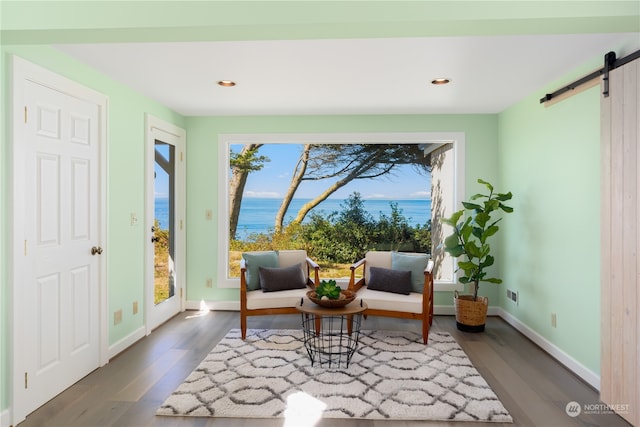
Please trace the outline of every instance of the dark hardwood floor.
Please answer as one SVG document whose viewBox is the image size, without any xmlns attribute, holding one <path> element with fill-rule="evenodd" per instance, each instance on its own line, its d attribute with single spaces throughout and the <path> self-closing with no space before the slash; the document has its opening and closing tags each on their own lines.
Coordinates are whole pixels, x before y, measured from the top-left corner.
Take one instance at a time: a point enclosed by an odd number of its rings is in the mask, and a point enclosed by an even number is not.
<svg viewBox="0 0 640 427">
<path fill-rule="evenodd" d="M 289 426 L 281 419 L 240 419 L 155 416 L 155 411 L 226 333 L 233 328 L 239 328 L 240 321 L 238 312 L 210 312 L 205 314 L 189 311 L 178 315 L 160 327 L 156 331 L 110 361 L 106 366 L 95 371 L 28 416 L 20 427 L 50 426 L 79 427 L 209 426 L 250 427 Z M 453 335 L 512 415 L 515 425 L 543 427 L 562 426 L 583 426 L 630 427 L 623 419 L 611 414 L 581 415 L 572 419 L 565 412 L 566 404 L 573 401 L 583 404 L 598 403 L 598 393 L 553 359 L 529 340 L 499 318 L 488 318 L 486 332 L 477 334 L 459 332 L 455 326 L 455 318 L 448 316 L 435 316 L 433 327 Z M 445 426 L 450 427 L 486 425 L 490 426 L 503 425 L 494 423 L 403 421 L 335 420 L 327 419 L 321 421 L 318 426 L 352 426 L 369 427 L 392 426 Z M 300 319 L 296 315 L 254 317 L 249 319 L 249 328 L 300 328 Z M 415 321 L 370 317 L 363 322 L 363 329 L 413 330 L 419 333 L 419 323 Z"/>
</svg>

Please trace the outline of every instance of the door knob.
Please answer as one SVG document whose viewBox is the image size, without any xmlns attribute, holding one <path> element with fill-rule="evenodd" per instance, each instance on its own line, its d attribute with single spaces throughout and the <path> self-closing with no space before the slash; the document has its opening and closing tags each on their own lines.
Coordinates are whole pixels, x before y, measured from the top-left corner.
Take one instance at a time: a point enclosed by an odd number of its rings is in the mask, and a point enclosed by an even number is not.
<svg viewBox="0 0 640 427">
<path fill-rule="evenodd" d="M 95 256 L 95 255 L 100 254 L 104 251 L 103 250 L 101 247 L 97 247 L 95 246 L 91 248 L 91 254 Z"/>
</svg>

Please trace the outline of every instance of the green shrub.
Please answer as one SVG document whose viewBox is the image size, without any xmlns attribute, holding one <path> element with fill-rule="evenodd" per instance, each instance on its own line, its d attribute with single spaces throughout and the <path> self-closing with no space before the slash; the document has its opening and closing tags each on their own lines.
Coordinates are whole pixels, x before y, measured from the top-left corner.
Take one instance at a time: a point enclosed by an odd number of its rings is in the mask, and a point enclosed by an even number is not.
<svg viewBox="0 0 640 427">
<path fill-rule="evenodd" d="M 344 201 L 339 212 L 333 212 L 327 215 L 311 212 L 306 223 L 302 224 L 294 223 L 289 225 L 280 233 L 269 232 L 249 235 L 245 241 L 233 240 L 230 246 L 233 251 L 248 251 L 290 249 L 305 249 L 311 258 L 322 263 L 352 263 L 363 257 L 370 250 L 393 250 L 431 253 L 431 220 L 422 226 L 412 227 L 395 202 L 391 202 L 391 215 L 381 214 L 377 221 L 365 209 L 365 202 L 357 191 Z"/>
</svg>

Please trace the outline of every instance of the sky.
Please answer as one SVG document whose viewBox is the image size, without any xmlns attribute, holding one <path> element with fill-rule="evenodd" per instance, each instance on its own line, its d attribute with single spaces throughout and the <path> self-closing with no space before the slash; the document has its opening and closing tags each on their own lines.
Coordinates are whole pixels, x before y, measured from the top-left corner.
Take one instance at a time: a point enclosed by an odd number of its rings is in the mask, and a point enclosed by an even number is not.
<svg viewBox="0 0 640 427">
<path fill-rule="evenodd" d="M 395 168 L 393 175 L 374 179 L 360 180 L 353 181 L 333 194 L 330 198 L 337 199 L 347 199 L 353 192 L 358 191 L 363 199 L 407 200 L 414 199 L 430 199 L 430 176 L 421 175 L 411 166 L 403 165 Z M 288 189 L 295 165 L 302 150 L 302 145 L 292 144 L 266 144 L 259 148 L 259 155 L 267 156 L 271 161 L 265 163 L 262 170 L 250 173 L 245 188 L 244 197 L 263 198 L 282 198 Z M 296 193 L 295 199 L 315 198 L 330 185 L 325 181 L 314 182 L 304 181 Z M 236 152 L 240 151 L 242 145 L 233 145 L 232 150 Z"/>
</svg>

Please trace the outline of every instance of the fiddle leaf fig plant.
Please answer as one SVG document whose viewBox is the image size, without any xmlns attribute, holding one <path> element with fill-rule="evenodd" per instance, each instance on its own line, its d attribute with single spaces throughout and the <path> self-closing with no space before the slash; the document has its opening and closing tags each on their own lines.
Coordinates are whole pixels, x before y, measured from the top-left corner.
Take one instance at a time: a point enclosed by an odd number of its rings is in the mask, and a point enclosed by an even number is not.
<svg viewBox="0 0 640 427">
<path fill-rule="evenodd" d="M 496 193 L 493 186 L 488 182 L 478 179 L 477 182 L 487 187 L 488 194 L 481 193 L 473 195 L 468 202 L 463 202 L 464 209 L 454 212 L 450 218 L 443 218 L 443 222 L 453 227 L 453 233 L 444 240 L 444 250 L 457 259 L 458 270 L 463 270 L 464 274 L 459 281 L 464 284 L 473 283 L 473 301 L 477 300 L 479 281 L 498 284 L 503 283 L 501 279 L 487 276 L 486 268 L 494 264 L 495 259 L 491 254 L 491 249 L 488 239 L 499 231 L 498 223 L 502 218 L 493 219 L 492 215 L 500 212 L 509 213 L 513 212 L 513 208 L 502 204 L 512 198 L 512 193 Z"/>
</svg>

